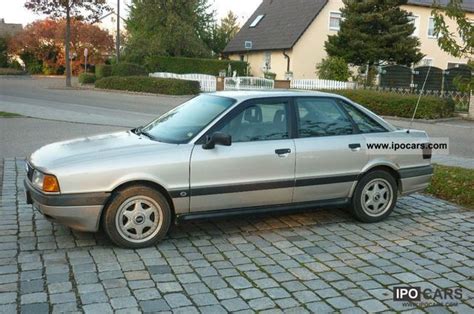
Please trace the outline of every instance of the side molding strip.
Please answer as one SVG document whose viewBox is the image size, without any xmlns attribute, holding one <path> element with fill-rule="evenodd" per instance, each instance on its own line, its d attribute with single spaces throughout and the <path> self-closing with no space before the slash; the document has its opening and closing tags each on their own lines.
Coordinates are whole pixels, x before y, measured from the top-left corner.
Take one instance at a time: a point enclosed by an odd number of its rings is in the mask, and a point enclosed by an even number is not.
<svg viewBox="0 0 474 314">
<path fill-rule="evenodd" d="M 242 192 L 262 190 L 266 190 L 297 187 L 310 186 L 339 183 L 350 182 L 356 181 L 358 177 L 357 175 L 346 175 L 342 176 L 323 177 L 313 178 L 305 178 L 294 180 L 288 180 L 268 182 L 258 182 L 247 184 L 241 184 L 220 186 L 200 187 L 191 189 L 190 191 L 186 188 L 169 191 L 172 198 L 178 198 L 190 196 L 199 196 Z"/>
</svg>

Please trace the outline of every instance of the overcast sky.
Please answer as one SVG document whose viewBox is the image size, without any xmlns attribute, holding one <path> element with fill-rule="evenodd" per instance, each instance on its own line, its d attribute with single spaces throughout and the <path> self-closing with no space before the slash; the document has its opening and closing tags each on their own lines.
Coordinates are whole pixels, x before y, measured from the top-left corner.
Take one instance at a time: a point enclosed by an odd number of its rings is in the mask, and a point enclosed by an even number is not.
<svg viewBox="0 0 474 314">
<path fill-rule="evenodd" d="M 217 18 L 220 18 L 226 15 L 229 10 L 231 10 L 239 16 L 239 21 L 242 25 L 255 10 L 261 2 L 261 0 L 208 0 L 212 4 L 217 13 Z M 0 0 L 0 18 L 4 18 L 7 23 L 20 23 L 24 25 L 42 17 L 24 8 L 24 0 Z M 131 3 L 131 0 L 121 0 L 121 14 L 125 16 L 127 15 L 128 9 L 126 5 Z M 112 8 L 116 8 L 117 0 L 107 0 Z M 112 21 L 108 18 L 105 23 L 108 29 L 112 27 Z"/>
</svg>

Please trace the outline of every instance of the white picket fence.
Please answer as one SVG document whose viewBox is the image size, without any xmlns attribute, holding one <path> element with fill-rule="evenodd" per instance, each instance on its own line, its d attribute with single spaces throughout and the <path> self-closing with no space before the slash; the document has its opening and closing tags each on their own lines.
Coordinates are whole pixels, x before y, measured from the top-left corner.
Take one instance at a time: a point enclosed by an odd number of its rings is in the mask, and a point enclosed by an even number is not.
<svg viewBox="0 0 474 314">
<path fill-rule="evenodd" d="M 164 78 L 169 78 L 185 80 L 198 81 L 200 84 L 201 91 L 206 92 L 216 92 L 216 77 L 211 75 L 199 74 L 180 74 L 164 72 L 149 73 L 149 77 Z"/>
<path fill-rule="evenodd" d="M 228 77 L 230 78 L 225 78 L 224 83 L 224 90 L 251 90 L 274 89 L 274 80 L 257 77 Z"/>
<path fill-rule="evenodd" d="M 291 80 L 290 84 L 290 88 L 294 89 L 317 90 L 324 89 L 328 90 L 349 89 L 354 89 L 356 86 L 354 82 L 347 82 L 330 80 L 310 79 L 297 79 L 295 80 Z"/>
</svg>

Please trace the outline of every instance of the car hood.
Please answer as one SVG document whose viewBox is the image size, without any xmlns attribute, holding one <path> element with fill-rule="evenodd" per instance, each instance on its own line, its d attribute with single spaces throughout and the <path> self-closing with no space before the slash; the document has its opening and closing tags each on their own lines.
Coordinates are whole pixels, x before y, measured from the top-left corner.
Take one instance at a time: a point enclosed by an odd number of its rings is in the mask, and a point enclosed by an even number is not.
<svg viewBox="0 0 474 314">
<path fill-rule="evenodd" d="M 49 172 L 67 166 L 100 161 L 126 157 L 129 156 L 138 156 L 147 154 L 147 152 L 157 152 L 157 150 L 166 149 L 177 145 L 169 144 L 154 141 L 145 136 L 140 136 L 129 131 L 112 133 L 81 138 L 50 144 L 42 147 L 36 151 L 30 156 L 29 161 L 35 168 L 45 172 Z"/>
</svg>

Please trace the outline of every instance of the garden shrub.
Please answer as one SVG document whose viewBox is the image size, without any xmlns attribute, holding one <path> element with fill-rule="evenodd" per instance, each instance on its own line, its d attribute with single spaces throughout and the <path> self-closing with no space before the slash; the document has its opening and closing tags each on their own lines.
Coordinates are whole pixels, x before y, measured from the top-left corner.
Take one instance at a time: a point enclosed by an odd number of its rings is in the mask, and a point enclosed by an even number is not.
<svg viewBox="0 0 474 314">
<path fill-rule="evenodd" d="M 378 115 L 411 118 L 413 114 L 418 99 L 418 95 L 402 95 L 392 92 L 385 92 L 370 90 L 354 89 L 356 90 L 346 90 L 328 91 L 344 96 L 378 114 Z M 453 100 L 449 98 L 441 98 L 433 96 L 422 96 L 417 110 L 415 118 L 422 119 L 435 119 L 451 117 L 454 115 L 455 105 Z"/>
<path fill-rule="evenodd" d="M 320 62 L 322 63 L 317 64 L 316 68 L 319 79 L 342 81 L 346 81 L 350 78 L 351 74 L 349 67 L 347 63 L 343 58 L 337 57 L 327 57 Z"/>
<path fill-rule="evenodd" d="M 96 81 L 95 86 L 98 88 L 130 91 L 172 95 L 192 95 L 200 93 L 200 86 L 199 82 L 195 81 L 173 79 L 148 77 L 142 76 L 129 76 L 127 77 L 111 76 Z"/>
<path fill-rule="evenodd" d="M 79 82 L 79 83 L 84 84 L 91 84 L 95 83 L 96 79 L 96 75 L 92 73 L 81 73 L 78 78 Z"/>
</svg>

